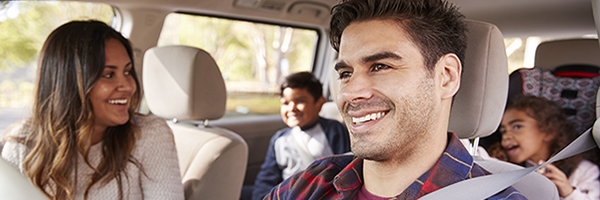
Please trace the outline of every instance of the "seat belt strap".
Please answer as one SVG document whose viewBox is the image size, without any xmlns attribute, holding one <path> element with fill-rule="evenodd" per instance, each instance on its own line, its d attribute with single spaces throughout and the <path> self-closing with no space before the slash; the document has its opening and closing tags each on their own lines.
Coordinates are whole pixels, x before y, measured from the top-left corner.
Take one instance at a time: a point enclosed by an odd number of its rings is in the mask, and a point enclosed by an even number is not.
<svg viewBox="0 0 600 200">
<path fill-rule="evenodd" d="M 501 191 L 515 183 L 528 174 L 546 165 L 578 154 L 597 147 L 594 137 L 591 132 L 592 128 L 591 127 L 566 147 L 544 163 L 540 165 L 518 170 L 481 176 L 458 182 L 423 196 L 420 200 L 451 200 L 455 199 L 474 200 L 478 200 L 485 199 Z M 594 135 L 600 135 L 600 127 L 595 131 Z M 600 126 L 599 120 L 597 120 L 593 127 Z"/>
</svg>

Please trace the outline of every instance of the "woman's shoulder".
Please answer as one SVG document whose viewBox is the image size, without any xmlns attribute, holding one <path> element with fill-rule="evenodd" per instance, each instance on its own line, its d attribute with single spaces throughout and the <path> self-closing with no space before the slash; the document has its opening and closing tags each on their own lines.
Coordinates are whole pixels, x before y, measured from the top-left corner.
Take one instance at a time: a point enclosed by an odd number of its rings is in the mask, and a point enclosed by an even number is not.
<svg viewBox="0 0 600 200">
<path fill-rule="evenodd" d="M 27 136 L 26 131 L 25 131 L 27 127 L 26 125 L 27 121 L 26 120 L 22 120 L 22 121 L 17 122 L 10 125 L 6 128 L 3 134 L 3 141 L 6 141 L 12 139 L 20 138 L 24 138 Z"/>
<path fill-rule="evenodd" d="M 154 139 L 168 137 L 173 137 L 172 131 L 164 119 L 152 115 L 134 114 L 132 117 L 132 122 L 139 130 L 141 134 L 141 140 Z"/>
<path fill-rule="evenodd" d="M 145 129 L 153 129 L 163 127 L 168 127 L 168 126 L 165 120 L 156 116 L 152 115 L 148 115 L 140 114 L 137 113 L 133 115 L 131 120 L 133 124 L 137 126 L 140 130 Z"/>
</svg>

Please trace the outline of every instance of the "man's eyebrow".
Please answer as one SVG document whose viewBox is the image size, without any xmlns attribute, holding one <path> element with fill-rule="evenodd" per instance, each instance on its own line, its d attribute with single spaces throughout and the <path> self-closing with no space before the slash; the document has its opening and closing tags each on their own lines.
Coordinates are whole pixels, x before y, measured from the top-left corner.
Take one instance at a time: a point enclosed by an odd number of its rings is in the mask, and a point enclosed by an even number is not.
<svg viewBox="0 0 600 200">
<path fill-rule="evenodd" d="M 334 67 L 335 70 L 338 71 L 341 69 L 345 68 L 349 68 L 349 66 L 345 63 L 342 61 L 338 62 L 337 62 Z"/>
<path fill-rule="evenodd" d="M 387 51 L 385 52 L 377 53 L 363 58 L 362 61 L 363 63 L 367 63 L 383 59 L 395 59 L 399 60 L 403 58 L 402 57 L 392 52 Z"/>
<path fill-rule="evenodd" d="M 383 59 L 394 59 L 398 60 L 402 59 L 402 57 L 392 52 L 387 51 L 385 52 L 378 53 L 362 58 L 362 62 L 365 63 L 367 63 Z M 334 69 L 337 71 L 344 68 L 349 68 L 350 66 L 344 62 L 343 61 L 339 61 L 341 62 L 336 63 Z"/>
</svg>

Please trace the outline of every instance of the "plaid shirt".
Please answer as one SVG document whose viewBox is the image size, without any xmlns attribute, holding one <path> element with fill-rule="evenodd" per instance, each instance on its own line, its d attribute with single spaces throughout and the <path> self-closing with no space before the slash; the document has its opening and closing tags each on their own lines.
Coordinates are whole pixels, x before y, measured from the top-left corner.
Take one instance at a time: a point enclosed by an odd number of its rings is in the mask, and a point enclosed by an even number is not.
<svg viewBox="0 0 600 200">
<path fill-rule="evenodd" d="M 352 199 L 362 187 L 363 181 L 362 177 L 363 159 L 355 157 L 351 155 L 342 155 L 324 158 L 314 162 L 306 170 L 291 177 L 272 189 L 269 195 L 264 198 L 269 200 L 274 199 Z M 465 179 L 490 174 L 472 161 L 474 160 L 467 151 L 454 133 L 449 133 L 449 143 L 440 160 L 428 171 L 423 174 L 399 195 L 391 199 L 416 199 L 441 188 Z M 510 187 L 489 198 L 490 199 L 527 199 L 515 189 Z"/>
</svg>

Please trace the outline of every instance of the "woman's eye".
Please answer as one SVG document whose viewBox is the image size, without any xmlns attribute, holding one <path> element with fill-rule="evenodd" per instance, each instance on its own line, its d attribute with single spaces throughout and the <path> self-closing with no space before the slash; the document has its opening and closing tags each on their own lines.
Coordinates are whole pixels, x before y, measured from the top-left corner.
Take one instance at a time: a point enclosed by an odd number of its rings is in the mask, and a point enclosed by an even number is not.
<svg viewBox="0 0 600 200">
<path fill-rule="evenodd" d="M 124 75 L 129 76 L 127 75 L 131 75 L 131 71 L 129 69 L 128 71 L 124 71 Z"/>
<path fill-rule="evenodd" d="M 112 78 L 113 77 L 113 73 L 108 73 L 103 75 L 102 76 L 102 77 L 107 78 Z"/>
</svg>

